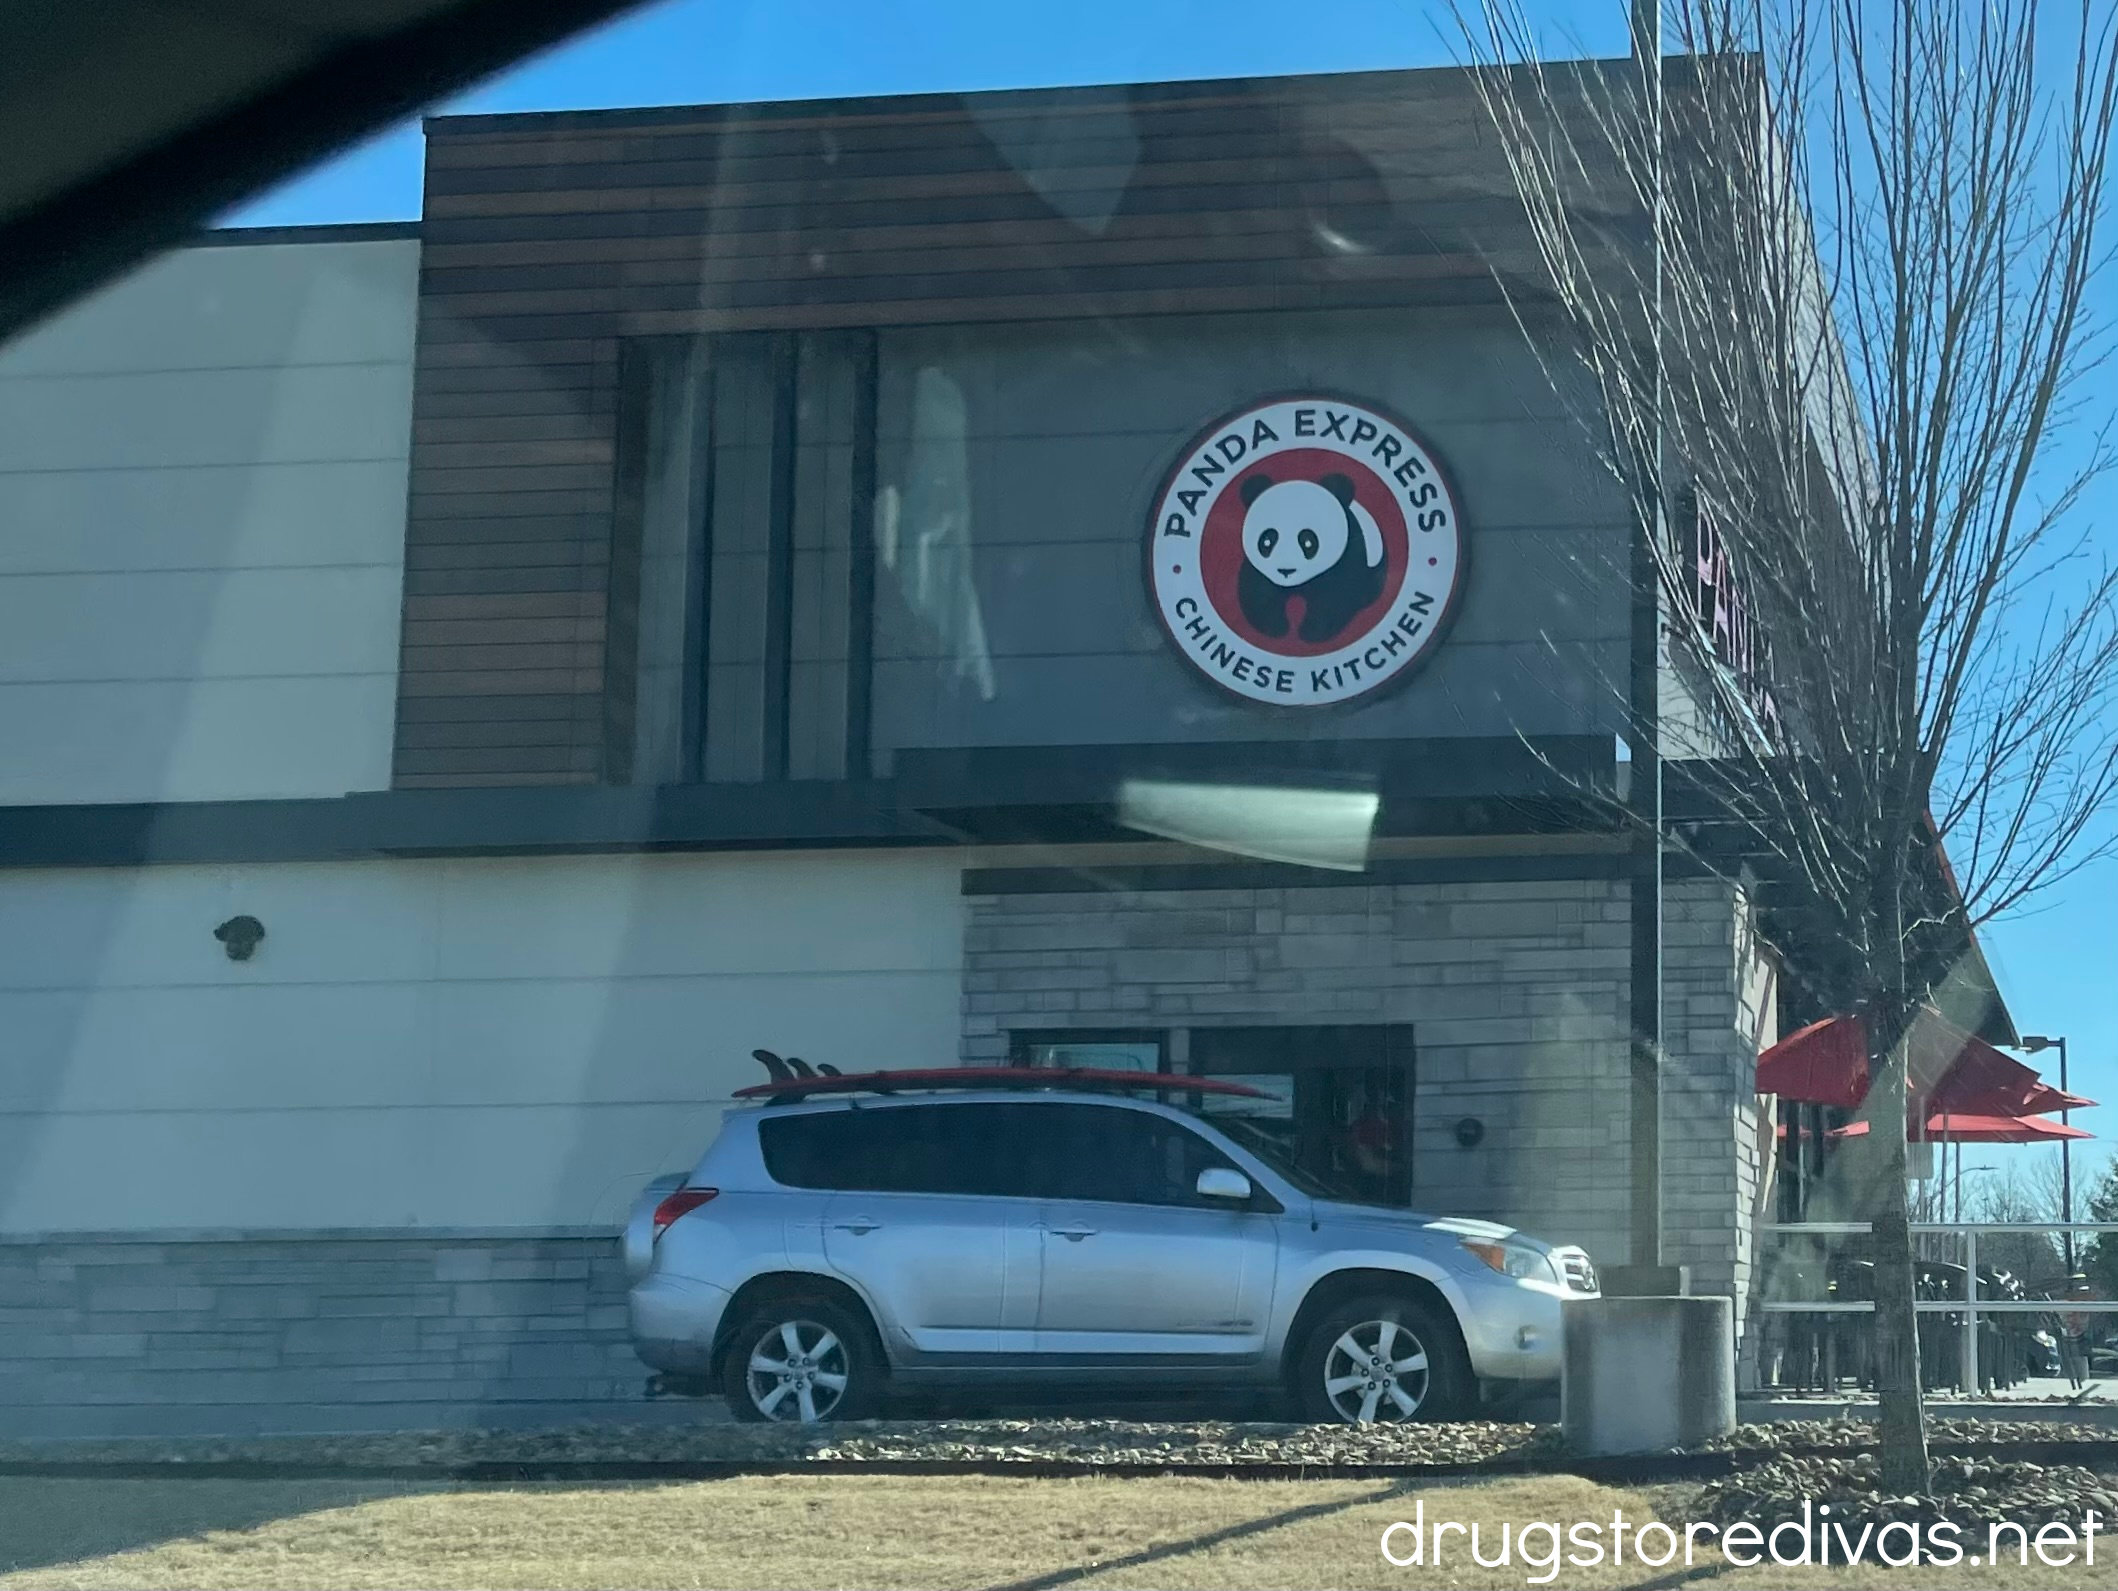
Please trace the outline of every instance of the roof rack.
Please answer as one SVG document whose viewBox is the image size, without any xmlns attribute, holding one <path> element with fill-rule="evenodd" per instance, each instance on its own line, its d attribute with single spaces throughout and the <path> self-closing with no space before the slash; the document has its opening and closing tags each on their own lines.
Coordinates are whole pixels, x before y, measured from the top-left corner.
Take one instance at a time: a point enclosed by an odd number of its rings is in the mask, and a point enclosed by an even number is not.
<svg viewBox="0 0 2118 1591">
<path fill-rule="evenodd" d="M 1219 1079 L 1115 1069 L 988 1066 L 913 1069 L 789 1078 L 735 1089 L 733 1097 L 775 1103 L 833 1094 L 1002 1089 L 1125 1092 L 1175 1092 L 1258 1098 L 1270 1097 L 1250 1085 Z"/>
</svg>

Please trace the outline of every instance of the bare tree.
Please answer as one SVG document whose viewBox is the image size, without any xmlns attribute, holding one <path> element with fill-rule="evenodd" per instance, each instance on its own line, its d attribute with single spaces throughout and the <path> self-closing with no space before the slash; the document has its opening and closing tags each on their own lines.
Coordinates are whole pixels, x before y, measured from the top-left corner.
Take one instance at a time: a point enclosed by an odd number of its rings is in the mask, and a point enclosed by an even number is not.
<svg viewBox="0 0 2118 1591">
<path fill-rule="evenodd" d="M 2092 555 L 2079 510 L 2109 456 L 2082 380 L 2107 350 L 2088 301 L 2105 263 L 2100 237 L 2118 85 L 2118 41 L 2109 7 L 1992 0 L 1676 0 L 1637 7 L 1631 61 L 1543 63 L 1529 19 L 1508 0 L 1459 13 L 1543 272 L 1509 291 L 1548 357 L 1559 391 L 1594 390 L 1592 430 L 1648 533 L 1645 574 L 1666 629 L 1663 692 L 1696 710 L 1666 768 L 1773 878 L 1788 976 L 1819 1010 L 1862 1015 L 1872 1051 L 1861 1202 L 1872 1224 L 1884 1468 L 1891 1484 L 1914 1490 L 1928 1481 L 1906 1197 L 1906 1039 L 1929 1010 L 1974 1029 L 1971 929 L 2107 850 L 2118 750 L 2102 727 L 2118 686 L 2118 576 Z M 1647 743 L 1673 719 L 1667 703 L 1636 726 Z"/>
</svg>

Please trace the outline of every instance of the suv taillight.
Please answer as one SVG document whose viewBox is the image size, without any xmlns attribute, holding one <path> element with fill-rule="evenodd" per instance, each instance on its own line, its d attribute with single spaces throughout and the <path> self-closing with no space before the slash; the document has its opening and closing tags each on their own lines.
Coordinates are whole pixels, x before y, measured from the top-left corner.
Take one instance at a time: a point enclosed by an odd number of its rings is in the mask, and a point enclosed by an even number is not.
<svg viewBox="0 0 2118 1591">
<path fill-rule="evenodd" d="M 669 1226 L 682 1216 L 716 1198 L 719 1190 L 715 1188 L 684 1187 L 671 1192 L 656 1207 L 652 1216 L 652 1230 L 654 1239 L 658 1240 Z"/>
</svg>

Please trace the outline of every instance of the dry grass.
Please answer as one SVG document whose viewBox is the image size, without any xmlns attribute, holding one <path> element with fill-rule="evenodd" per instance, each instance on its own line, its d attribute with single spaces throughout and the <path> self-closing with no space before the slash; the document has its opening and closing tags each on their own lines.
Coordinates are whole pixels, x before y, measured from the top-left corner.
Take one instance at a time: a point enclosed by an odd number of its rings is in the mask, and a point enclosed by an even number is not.
<svg viewBox="0 0 2118 1591">
<path fill-rule="evenodd" d="M 1479 1523 L 1489 1544 L 1501 1521 L 1651 1519 L 1656 1499 L 1561 1476 L 1412 1490 L 1373 1482 L 1256 1482 L 1172 1478 L 1122 1481 L 817 1476 L 666 1485 L 469 1487 L 303 1482 L 0 1480 L 0 1587 L 680 1587 L 771 1588 L 1016 1587 L 1019 1591 L 1135 1587 L 1523 1587 L 1531 1570 L 1474 1568 L 1458 1537 L 1446 1570 L 1391 1567 L 1378 1552 L 1382 1529 L 1424 1501 L 1426 1518 Z M 2090 1570 L 1864 1571 L 1736 1570 L 1704 1554 L 1687 1577 L 1682 1565 L 1565 1570 L 1567 1587 L 1910 1587 L 2023 1588 L 2110 1586 L 2116 1554 Z"/>
</svg>

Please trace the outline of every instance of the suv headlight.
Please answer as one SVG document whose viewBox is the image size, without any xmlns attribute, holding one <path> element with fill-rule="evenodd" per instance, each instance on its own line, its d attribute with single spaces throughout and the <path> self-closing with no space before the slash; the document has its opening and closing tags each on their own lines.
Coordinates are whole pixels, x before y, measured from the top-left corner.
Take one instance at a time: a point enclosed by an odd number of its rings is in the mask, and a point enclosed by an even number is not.
<svg viewBox="0 0 2118 1591">
<path fill-rule="evenodd" d="M 1548 1257 L 1539 1250 L 1520 1243 L 1463 1238 L 1461 1244 L 1463 1248 L 1492 1270 L 1515 1279 L 1531 1279 L 1557 1283 L 1560 1278 Z"/>
</svg>

